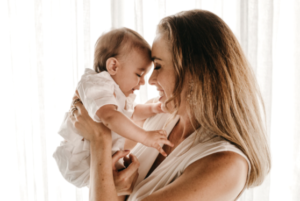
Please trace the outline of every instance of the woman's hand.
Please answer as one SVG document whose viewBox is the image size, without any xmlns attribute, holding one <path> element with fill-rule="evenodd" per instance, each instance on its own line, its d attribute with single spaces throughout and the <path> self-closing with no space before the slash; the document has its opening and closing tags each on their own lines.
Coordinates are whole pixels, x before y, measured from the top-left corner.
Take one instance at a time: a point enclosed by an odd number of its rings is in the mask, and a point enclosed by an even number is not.
<svg viewBox="0 0 300 201">
<path fill-rule="evenodd" d="M 125 150 L 123 151 L 117 151 L 113 156 L 112 160 L 114 181 L 116 189 L 118 196 L 126 195 L 130 195 L 132 193 L 134 185 L 137 179 L 139 174 L 138 175 L 139 162 L 135 156 L 131 154 L 127 157 L 126 157 L 130 152 L 130 150 Z M 115 165 L 119 159 L 120 159 L 123 158 L 124 160 L 124 164 L 126 168 L 120 171 L 117 170 Z"/>
<path fill-rule="evenodd" d="M 78 97 L 78 93 L 75 93 L 74 97 L 73 98 L 73 103 L 71 107 L 70 117 L 71 121 L 76 129 L 77 129 L 80 135 L 85 139 L 92 141 L 100 139 L 104 137 L 109 138 L 111 138 L 111 133 L 109 129 L 101 123 L 98 123 L 94 121 L 93 120 L 89 115 L 87 111 Z M 75 101 L 78 100 L 80 101 Z"/>
</svg>

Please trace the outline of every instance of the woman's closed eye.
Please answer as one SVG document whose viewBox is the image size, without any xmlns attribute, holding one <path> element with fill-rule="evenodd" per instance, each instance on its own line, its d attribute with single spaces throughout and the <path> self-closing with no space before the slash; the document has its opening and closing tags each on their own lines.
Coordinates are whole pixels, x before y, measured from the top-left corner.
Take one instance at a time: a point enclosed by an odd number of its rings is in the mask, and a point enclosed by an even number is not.
<svg viewBox="0 0 300 201">
<path fill-rule="evenodd" d="M 137 74 L 135 74 L 139 77 L 141 77 L 141 75 Z"/>
<path fill-rule="evenodd" d="M 159 65 L 155 65 L 154 68 L 154 70 L 158 70 L 162 67 Z"/>
</svg>

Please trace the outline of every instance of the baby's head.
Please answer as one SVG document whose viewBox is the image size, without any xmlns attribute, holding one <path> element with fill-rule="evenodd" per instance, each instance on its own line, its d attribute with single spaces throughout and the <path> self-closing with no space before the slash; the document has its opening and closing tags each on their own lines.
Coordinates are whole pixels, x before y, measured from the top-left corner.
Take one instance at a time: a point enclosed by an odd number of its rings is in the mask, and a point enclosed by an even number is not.
<svg viewBox="0 0 300 201">
<path fill-rule="evenodd" d="M 136 32 L 130 29 L 126 28 L 118 28 L 120 29 L 115 29 L 104 34 L 98 39 L 95 46 L 94 63 L 94 70 L 98 73 L 103 71 L 107 71 L 119 86 L 125 96 L 128 96 L 136 90 L 138 90 L 141 85 L 146 84 L 144 79 L 145 75 L 150 69 L 152 65 L 151 56 L 151 51 L 150 46 L 143 37 Z"/>
</svg>

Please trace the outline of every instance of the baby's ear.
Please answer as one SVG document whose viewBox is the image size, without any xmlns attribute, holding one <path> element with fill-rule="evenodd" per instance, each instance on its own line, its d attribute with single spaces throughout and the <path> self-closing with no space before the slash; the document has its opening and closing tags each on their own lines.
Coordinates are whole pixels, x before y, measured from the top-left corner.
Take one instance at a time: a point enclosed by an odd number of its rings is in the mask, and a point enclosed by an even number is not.
<svg viewBox="0 0 300 201">
<path fill-rule="evenodd" d="M 117 59 L 113 57 L 111 57 L 107 59 L 106 64 L 106 68 L 109 74 L 111 75 L 115 75 L 117 72 L 119 68 L 119 63 Z"/>
</svg>

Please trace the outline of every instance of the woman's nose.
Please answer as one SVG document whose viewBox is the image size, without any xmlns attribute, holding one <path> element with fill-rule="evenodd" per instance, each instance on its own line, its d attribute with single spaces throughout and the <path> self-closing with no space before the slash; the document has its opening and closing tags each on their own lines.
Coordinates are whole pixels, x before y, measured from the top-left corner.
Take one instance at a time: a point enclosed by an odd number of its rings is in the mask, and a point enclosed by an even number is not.
<svg viewBox="0 0 300 201">
<path fill-rule="evenodd" d="M 155 70 L 154 70 L 151 75 L 148 82 L 149 82 L 150 85 L 155 85 L 156 83 L 156 79 L 157 77 L 156 73 L 157 74 Z"/>
</svg>

